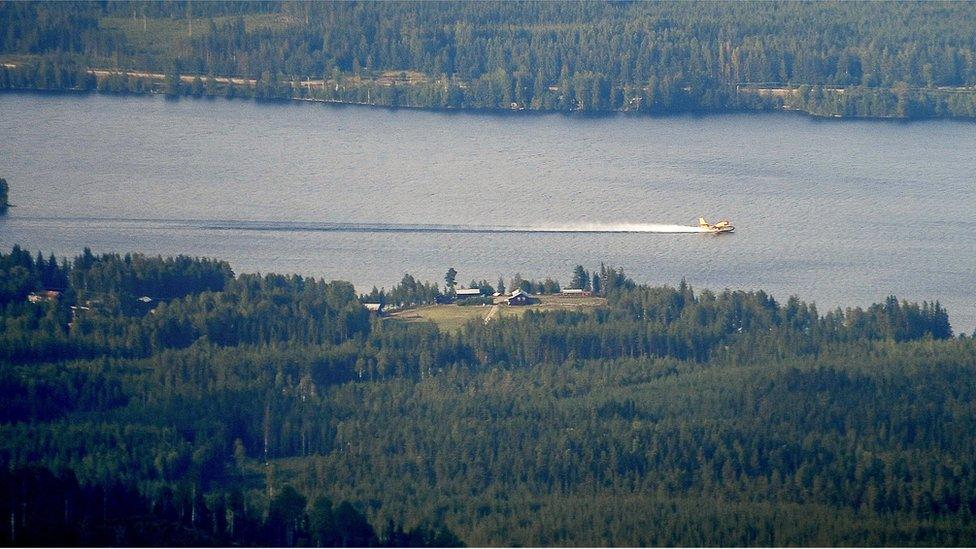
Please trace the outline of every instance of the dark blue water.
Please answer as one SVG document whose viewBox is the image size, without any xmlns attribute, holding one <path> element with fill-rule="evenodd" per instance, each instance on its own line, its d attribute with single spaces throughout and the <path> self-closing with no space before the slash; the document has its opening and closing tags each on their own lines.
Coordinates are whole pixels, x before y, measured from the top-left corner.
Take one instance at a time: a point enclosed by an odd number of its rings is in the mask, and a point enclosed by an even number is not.
<svg viewBox="0 0 976 549">
<path fill-rule="evenodd" d="M 972 332 L 976 320 L 976 124 L 946 121 L 899 123 L 818 121 L 788 114 L 661 118 L 625 117 L 592 118 L 555 115 L 502 116 L 247 102 L 2 94 L 0 98 L 0 174 L 11 182 L 14 208 L 0 223 L 0 246 L 20 245 L 69 256 L 83 249 L 214 256 L 229 260 L 237 271 L 288 272 L 350 280 L 361 290 L 394 284 L 406 272 L 436 281 L 453 265 L 463 281 L 504 276 L 569 278 L 573 265 L 597 266 L 602 261 L 619 266 L 639 282 L 676 284 L 683 276 L 696 287 L 764 289 L 783 301 L 792 293 L 826 308 L 874 303 L 892 293 L 910 300 L 939 300 L 949 308 L 954 329 Z M 694 225 L 699 215 L 732 219 L 737 232 L 723 236 L 645 232 L 660 226 Z"/>
</svg>

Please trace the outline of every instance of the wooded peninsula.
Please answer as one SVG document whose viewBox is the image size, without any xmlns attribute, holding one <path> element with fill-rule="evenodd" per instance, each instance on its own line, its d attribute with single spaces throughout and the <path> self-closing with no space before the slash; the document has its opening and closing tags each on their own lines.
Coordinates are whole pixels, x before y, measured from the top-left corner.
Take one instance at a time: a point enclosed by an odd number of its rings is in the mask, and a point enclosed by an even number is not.
<svg viewBox="0 0 976 549">
<path fill-rule="evenodd" d="M 371 313 L 364 302 L 406 310 L 420 306 L 484 309 L 478 304 L 429 305 L 455 290 L 449 269 L 444 288 L 406 276 L 395 288 L 358 296 L 351 284 L 290 275 L 234 274 L 226 262 L 198 258 L 84 253 L 69 262 L 16 248 L 0 255 L 0 483 L 1 541 L 9 545 L 437 545 L 969 545 L 976 538 L 975 339 L 952 333 L 947 312 L 937 303 L 908 304 L 892 297 L 877 305 L 822 311 L 793 297 L 781 303 L 761 291 L 696 291 L 683 282 L 674 287 L 635 284 L 620 268 L 577 268 L 564 291 L 554 282 L 502 281 L 496 286 L 590 297 L 570 309 L 528 309 L 450 328 Z"/>
<path fill-rule="evenodd" d="M 163 93 L 173 96 L 289 99 L 417 108 L 651 113 L 793 110 L 826 117 L 908 118 L 976 116 L 976 8 L 969 2 L 577 2 L 333 2 L 111 2 L 0 2 L 0 89 L 99 91 L 105 93 Z"/>
</svg>

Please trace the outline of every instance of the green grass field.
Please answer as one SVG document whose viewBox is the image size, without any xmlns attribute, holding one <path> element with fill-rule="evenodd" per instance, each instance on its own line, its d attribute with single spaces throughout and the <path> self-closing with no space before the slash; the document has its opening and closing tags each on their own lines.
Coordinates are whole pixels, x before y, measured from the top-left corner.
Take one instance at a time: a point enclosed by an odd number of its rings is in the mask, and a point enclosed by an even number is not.
<svg viewBox="0 0 976 549">
<path fill-rule="evenodd" d="M 447 305 L 432 305 L 398 311 L 391 314 L 389 318 L 394 320 L 410 322 L 434 322 L 441 331 L 458 330 L 471 320 L 477 320 L 484 321 L 490 314 L 493 306 L 461 306 L 451 304 Z M 606 305 L 605 298 L 593 297 L 553 295 L 551 296 L 538 296 L 539 302 L 528 306 L 510 306 L 502 304 L 496 305 L 497 310 L 488 320 L 511 316 L 520 316 L 527 311 L 570 310 L 582 308 L 592 308 Z"/>
<path fill-rule="evenodd" d="M 181 46 L 191 37 L 191 24 L 189 19 L 153 18 L 149 17 L 144 20 L 138 13 L 135 6 L 134 17 L 102 17 L 99 22 L 101 28 L 118 30 L 123 34 L 131 52 L 138 54 L 163 55 L 173 51 L 180 51 Z M 248 33 L 260 29 L 283 29 L 288 27 L 289 21 L 287 17 L 274 14 L 251 14 L 242 17 Z M 209 33 L 211 20 L 217 27 L 232 22 L 236 17 L 225 16 L 210 18 L 192 18 L 192 37 L 200 37 Z"/>
<path fill-rule="evenodd" d="M 483 320 L 490 310 L 491 306 L 461 306 L 453 305 L 433 305 L 398 311 L 390 315 L 390 319 L 409 322 L 433 322 L 443 331 L 458 330 L 469 321 L 478 319 Z"/>
</svg>

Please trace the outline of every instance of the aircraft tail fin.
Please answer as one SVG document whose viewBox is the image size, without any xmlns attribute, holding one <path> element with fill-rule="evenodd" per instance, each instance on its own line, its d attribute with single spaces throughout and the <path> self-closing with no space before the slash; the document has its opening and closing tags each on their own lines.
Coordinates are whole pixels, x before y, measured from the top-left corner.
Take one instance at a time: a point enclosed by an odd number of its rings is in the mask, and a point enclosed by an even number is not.
<svg viewBox="0 0 976 549">
<path fill-rule="evenodd" d="M 698 223 L 700 228 L 701 227 L 706 227 L 706 228 L 710 226 L 708 222 L 706 221 L 704 217 L 699 217 Z"/>
</svg>

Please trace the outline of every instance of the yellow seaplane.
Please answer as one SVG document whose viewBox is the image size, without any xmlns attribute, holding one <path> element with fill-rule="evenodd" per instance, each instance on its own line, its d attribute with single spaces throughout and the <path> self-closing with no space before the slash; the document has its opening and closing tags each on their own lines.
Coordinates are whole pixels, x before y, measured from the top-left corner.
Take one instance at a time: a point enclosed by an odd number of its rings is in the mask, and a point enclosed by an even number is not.
<svg viewBox="0 0 976 549">
<path fill-rule="evenodd" d="M 698 227 L 703 230 L 714 234 L 729 233 L 733 232 L 734 228 L 728 220 L 722 220 L 714 224 L 709 224 L 704 217 L 699 217 L 698 223 Z"/>
</svg>

